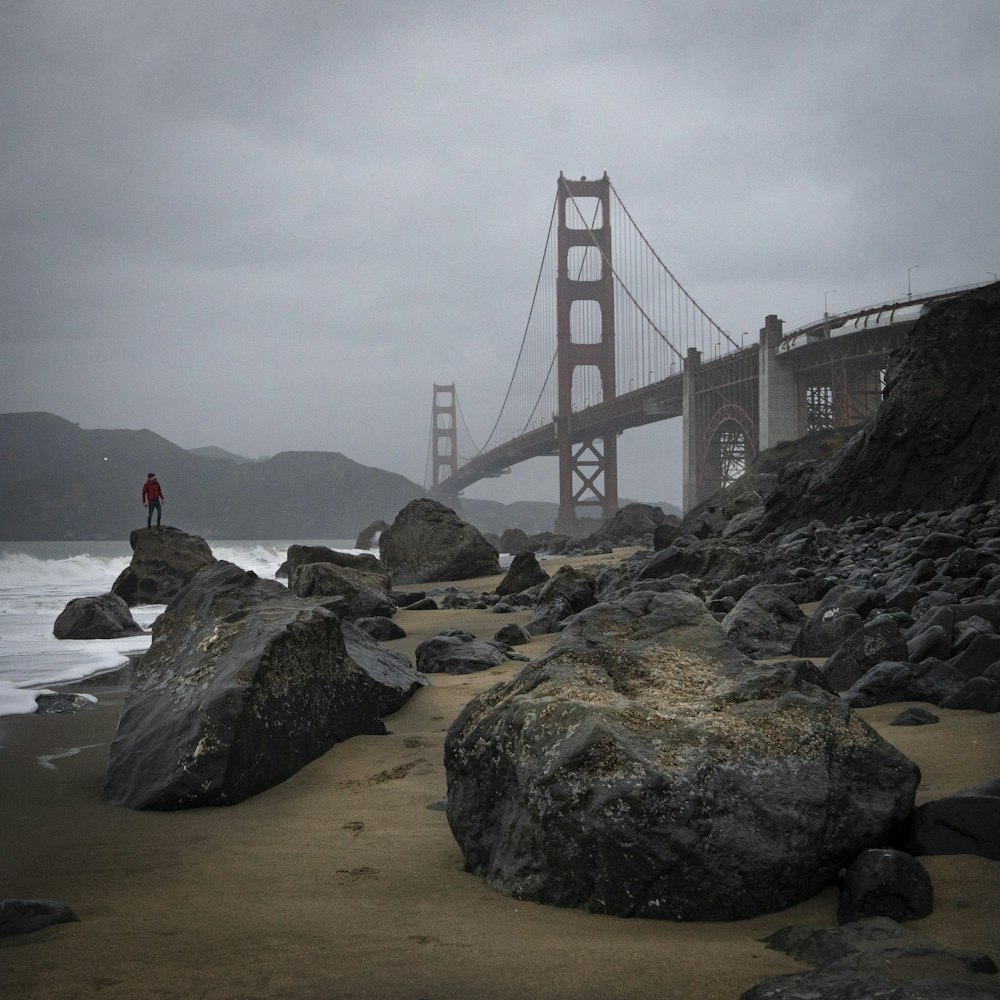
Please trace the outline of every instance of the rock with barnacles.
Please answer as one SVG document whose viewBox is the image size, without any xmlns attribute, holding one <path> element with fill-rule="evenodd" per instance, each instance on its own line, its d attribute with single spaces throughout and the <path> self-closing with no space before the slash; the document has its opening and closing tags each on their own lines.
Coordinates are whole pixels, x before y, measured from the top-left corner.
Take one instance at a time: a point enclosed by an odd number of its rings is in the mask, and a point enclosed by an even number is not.
<svg viewBox="0 0 1000 1000">
<path fill-rule="evenodd" d="M 515 678 L 475 697 L 453 724 L 446 741 L 447 816 L 469 870 L 482 876 L 492 888 L 515 897 L 617 915 L 693 920 L 734 920 L 784 908 L 814 895 L 864 848 L 879 846 L 911 811 L 920 771 L 839 700 L 779 664 L 760 666 L 735 650 L 701 600 L 687 593 L 638 591 L 615 603 L 599 604 L 575 616 L 545 654 L 528 664 Z"/>
</svg>

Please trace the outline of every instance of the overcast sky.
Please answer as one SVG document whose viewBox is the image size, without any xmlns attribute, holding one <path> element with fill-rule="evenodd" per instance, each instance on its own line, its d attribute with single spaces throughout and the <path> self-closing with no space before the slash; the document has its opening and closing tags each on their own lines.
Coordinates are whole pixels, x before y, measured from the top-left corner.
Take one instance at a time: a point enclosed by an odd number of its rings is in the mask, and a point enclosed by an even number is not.
<svg viewBox="0 0 1000 1000">
<path fill-rule="evenodd" d="M 47 410 L 89 428 L 149 428 L 184 447 L 215 445 L 253 457 L 285 450 L 329 450 L 424 481 L 433 383 L 454 381 L 472 433 L 484 438 L 498 413 L 525 326 L 559 175 L 609 175 L 624 203 L 667 265 L 723 329 L 756 331 L 773 311 L 791 328 L 833 312 L 906 294 L 908 267 L 914 292 L 982 282 L 1000 270 L 999 3 L 995 0 L 679 2 L 335 2 L 331 0 L 0 0 L 1 412 Z M 620 438 L 621 495 L 681 501 L 676 420 Z M 528 471 L 468 491 L 501 499 L 558 499 L 555 461 L 537 460 Z"/>
</svg>

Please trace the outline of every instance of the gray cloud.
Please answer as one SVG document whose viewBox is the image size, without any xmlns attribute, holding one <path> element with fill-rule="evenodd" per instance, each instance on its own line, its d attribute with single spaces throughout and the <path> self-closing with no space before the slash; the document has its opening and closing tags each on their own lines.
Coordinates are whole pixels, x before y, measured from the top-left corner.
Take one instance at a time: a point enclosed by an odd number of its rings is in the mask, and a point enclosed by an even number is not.
<svg viewBox="0 0 1000 1000">
<path fill-rule="evenodd" d="M 558 176 L 608 173 L 633 216 L 671 269 L 724 329 L 755 331 L 772 311 L 794 326 L 818 317 L 830 288 L 832 309 L 845 309 L 905 293 L 908 266 L 919 291 L 978 282 L 998 270 L 995 106 L 1000 70 L 995 54 L 1000 8 L 993 1 L 800 4 L 796 2 L 452 3 L 190 2 L 13 0 L 0 10 L 0 200 L 4 361 L 0 375 L 2 410 L 48 409 L 86 426 L 148 426 L 187 448 L 212 443 L 254 456 L 286 449 L 328 449 L 423 480 L 433 382 L 455 381 L 472 433 L 485 438 L 500 405 L 524 329 Z M 679 500 L 675 428 L 663 426 L 624 435 L 621 489 L 626 495 Z M 476 495 L 554 497 L 557 479 L 550 463 L 474 489 Z"/>
</svg>

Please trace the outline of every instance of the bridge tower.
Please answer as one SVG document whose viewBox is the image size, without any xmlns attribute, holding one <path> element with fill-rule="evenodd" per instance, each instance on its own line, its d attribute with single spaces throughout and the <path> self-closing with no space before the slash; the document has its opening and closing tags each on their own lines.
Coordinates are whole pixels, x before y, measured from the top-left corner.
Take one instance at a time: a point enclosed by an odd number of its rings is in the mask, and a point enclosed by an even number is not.
<svg viewBox="0 0 1000 1000">
<path fill-rule="evenodd" d="M 457 468 L 458 458 L 455 384 L 439 385 L 435 383 L 433 387 L 432 426 L 432 472 L 431 487 L 436 491 L 442 481 L 454 474 Z"/>
<path fill-rule="evenodd" d="M 560 499 L 556 531 L 574 534 L 579 513 L 598 507 L 604 519 L 613 516 L 618 511 L 617 440 L 615 432 L 574 442 L 572 404 L 574 373 L 578 367 L 594 366 L 599 372 L 603 403 L 616 397 L 614 289 L 610 208 L 610 181 L 606 172 L 600 180 L 568 180 L 560 172 L 557 196 L 558 211 L 556 305 L 558 411 L 554 416 L 558 444 Z M 583 276 L 582 259 L 578 248 L 583 248 L 583 255 L 599 253 L 601 264 L 599 277 Z M 595 331 L 584 322 L 584 310 L 573 310 L 574 303 L 595 303 L 600 317 Z M 593 206 L 593 222 L 582 221 L 579 198 L 588 214 Z M 570 216 L 578 225 L 568 225 L 567 204 L 571 206 Z"/>
</svg>

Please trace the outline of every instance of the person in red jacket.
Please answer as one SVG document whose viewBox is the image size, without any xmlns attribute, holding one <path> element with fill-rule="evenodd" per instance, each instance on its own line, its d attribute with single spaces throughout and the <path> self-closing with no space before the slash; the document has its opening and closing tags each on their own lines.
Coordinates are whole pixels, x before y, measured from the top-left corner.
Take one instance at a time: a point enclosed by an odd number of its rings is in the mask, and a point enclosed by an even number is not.
<svg viewBox="0 0 1000 1000">
<path fill-rule="evenodd" d="M 160 524 L 162 508 L 161 504 L 165 497 L 154 473 L 147 474 L 147 479 L 142 488 L 141 495 L 142 505 L 148 509 L 147 528 L 150 528 L 154 509 L 156 513 L 158 528 Z"/>
</svg>

